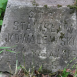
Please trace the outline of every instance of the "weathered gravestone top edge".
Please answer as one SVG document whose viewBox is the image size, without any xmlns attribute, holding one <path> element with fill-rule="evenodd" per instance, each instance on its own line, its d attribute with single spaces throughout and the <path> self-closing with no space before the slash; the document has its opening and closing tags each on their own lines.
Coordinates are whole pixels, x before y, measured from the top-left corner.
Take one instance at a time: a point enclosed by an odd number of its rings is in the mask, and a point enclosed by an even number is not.
<svg viewBox="0 0 77 77">
<path fill-rule="evenodd" d="M 63 7 L 69 5 L 74 5 L 75 4 L 75 0 L 42 0 L 44 1 L 40 0 L 15 0 L 11 1 L 13 0 L 8 0 L 9 3 L 15 5 L 25 5 L 30 7 L 35 6 L 39 6 L 40 7 L 45 5 L 50 6 L 54 6 L 61 5 Z"/>
<path fill-rule="evenodd" d="M 44 4 L 42 5 L 40 4 L 37 6 L 38 3 L 37 3 L 33 5 L 31 0 L 30 2 L 27 1 L 26 3 L 26 0 L 21 0 L 23 1 L 18 0 L 14 1 L 8 0 L 7 8 L 5 9 L 10 9 L 10 10 L 7 11 L 10 11 L 12 9 L 10 8 L 16 8 L 21 9 L 27 7 L 34 8 L 32 7 L 37 8 L 45 8 L 58 9 L 69 9 L 68 5 L 73 5 L 74 3 L 75 1 L 73 0 L 74 2 L 72 2 L 73 4 L 64 5 L 54 4 L 55 5 L 49 4 Z M 40 3 L 41 3 L 41 2 L 40 1 Z M 59 6 L 58 7 L 58 5 L 59 5 Z"/>
</svg>

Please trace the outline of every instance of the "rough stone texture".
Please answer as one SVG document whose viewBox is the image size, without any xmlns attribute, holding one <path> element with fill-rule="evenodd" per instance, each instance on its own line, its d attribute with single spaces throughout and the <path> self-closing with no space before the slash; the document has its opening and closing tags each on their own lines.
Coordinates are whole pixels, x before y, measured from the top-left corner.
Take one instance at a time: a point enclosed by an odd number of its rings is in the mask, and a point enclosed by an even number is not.
<svg viewBox="0 0 77 77">
<path fill-rule="evenodd" d="M 38 4 L 40 6 L 48 5 L 49 6 L 54 6 L 58 5 L 58 4 L 63 6 L 72 5 L 75 3 L 75 0 L 12 0 L 14 1 L 8 0 L 11 2 L 9 3 L 20 5 L 24 4 L 25 6 L 25 4 L 29 6 L 33 6 L 34 2 Z"/>
<path fill-rule="evenodd" d="M 48 69 L 54 71 L 58 70 L 59 69 L 63 69 L 73 58 L 77 56 L 77 34 L 76 15 L 76 10 L 68 8 L 69 7 L 60 7 L 60 8 L 52 6 L 48 7 L 44 6 L 40 6 L 42 3 L 42 1 L 39 6 L 34 6 L 30 5 L 32 3 L 25 4 L 25 0 L 20 1 L 16 0 L 10 1 L 12 0 L 9 0 L 8 3 L 6 11 L 2 28 L 1 33 L 0 46 L 9 46 L 9 47 L 17 45 L 15 46 L 17 47 L 11 48 L 12 51 L 21 52 L 16 54 L 14 53 L 4 52 L 0 54 L 0 70 L 8 70 L 9 72 L 9 65 L 7 64 L 10 64 L 14 72 L 16 61 L 17 59 L 19 63 L 19 65 L 23 65 L 25 60 L 25 64 L 27 68 L 31 68 L 33 64 L 37 68 L 43 65 L 43 68 Z M 70 64 L 70 67 L 76 62 L 75 60 L 74 62 Z M 74 0 L 68 0 L 70 4 Z M 47 1 L 49 2 L 51 0 Z M 21 4 L 22 2 L 22 6 Z M 66 5 L 65 3 L 64 5 Z M 48 6 L 48 3 L 47 4 Z"/>
<path fill-rule="evenodd" d="M 0 77 L 11 77 L 11 75 L 1 74 L 0 73 Z"/>
</svg>

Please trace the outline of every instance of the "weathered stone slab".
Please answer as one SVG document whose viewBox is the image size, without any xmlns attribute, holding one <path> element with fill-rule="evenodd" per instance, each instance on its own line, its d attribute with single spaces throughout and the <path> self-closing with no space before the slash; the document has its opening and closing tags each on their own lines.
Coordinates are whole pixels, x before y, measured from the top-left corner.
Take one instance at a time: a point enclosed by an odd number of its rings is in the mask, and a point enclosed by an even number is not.
<svg viewBox="0 0 77 77">
<path fill-rule="evenodd" d="M 34 62 L 34 65 L 36 68 L 41 66 L 42 64 L 43 66 L 43 68 L 55 71 L 55 70 L 62 69 L 75 57 L 77 56 L 77 33 L 76 16 L 76 11 L 67 7 L 60 7 L 60 8 L 52 6 L 48 7 L 44 6 L 40 6 L 41 4 L 41 2 L 39 6 L 34 6 L 28 3 L 29 4 L 24 3 L 27 1 L 23 0 L 21 1 L 19 0 L 12 0 L 14 1 L 9 0 L 8 3 L 6 11 L 2 28 L 1 33 L 0 46 L 13 46 L 18 45 L 10 50 L 14 51 L 19 52 L 21 53 L 15 54 L 7 52 L 0 54 L 0 70 L 10 70 L 8 69 L 9 67 L 8 65 L 9 63 L 14 71 L 16 60 L 16 59 L 18 60 L 20 65 L 23 65 L 25 60 L 25 64 L 27 68 L 30 68 Z M 70 5 L 72 0 L 69 1 Z M 23 56 L 24 54 L 25 58 L 24 60 Z M 72 65 L 73 64 L 69 65 L 72 66 Z M 21 4 L 22 2 L 22 6 Z M 75 63 L 74 61 L 73 63 Z"/>
</svg>

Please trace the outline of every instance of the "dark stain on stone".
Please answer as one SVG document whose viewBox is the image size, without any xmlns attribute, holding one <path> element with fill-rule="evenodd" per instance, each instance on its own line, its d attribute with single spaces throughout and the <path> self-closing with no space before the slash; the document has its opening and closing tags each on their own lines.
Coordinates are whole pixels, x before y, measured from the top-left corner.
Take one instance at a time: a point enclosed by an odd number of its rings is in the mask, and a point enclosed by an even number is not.
<svg viewBox="0 0 77 77">
<path fill-rule="evenodd" d="M 59 38 L 62 40 L 64 36 L 64 32 L 63 34 L 62 32 Z"/>
<path fill-rule="evenodd" d="M 57 30 L 57 34 L 61 29 L 60 26 Z"/>
<path fill-rule="evenodd" d="M 51 40 L 51 42 L 55 41 L 55 35 Z"/>
<path fill-rule="evenodd" d="M 67 21 L 65 19 L 64 24 L 67 24 Z"/>
</svg>

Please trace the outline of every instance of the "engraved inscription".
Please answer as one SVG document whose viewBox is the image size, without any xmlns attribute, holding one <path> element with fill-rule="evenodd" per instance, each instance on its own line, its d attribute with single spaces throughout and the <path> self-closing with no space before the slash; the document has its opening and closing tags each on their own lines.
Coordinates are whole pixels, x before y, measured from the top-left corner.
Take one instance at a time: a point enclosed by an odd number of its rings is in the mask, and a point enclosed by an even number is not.
<svg viewBox="0 0 77 77">
<path fill-rule="evenodd" d="M 65 26 L 67 25 L 64 25 L 64 28 L 67 30 L 67 33 L 70 33 L 70 36 L 66 35 L 66 37 L 62 32 L 62 28 L 61 26 L 62 22 L 61 24 L 58 20 L 56 21 L 57 20 L 52 18 L 55 18 L 56 11 L 55 13 L 51 11 L 47 12 L 49 11 L 44 12 L 44 10 L 42 8 L 38 9 L 39 8 L 35 9 L 36 11 L 36 12 L 32 10 L 31 9 L 28 13 L 28 17 L 27 19 L 29 20 L 25 21 L 26 20 L 22 21 L 14 21 L 13 26 L 13 31 L 15 32 L 11 33 L 8 33 L 6 39 L 5 37 L 6 42 L 11 42 L 15 41 L 15 43 L 25 43 L 23 42 L 27 43 L 31 43 L 44 44 L 50 43 L 53 44 L 51 43 L 56 42 L 57 44 L 57 40 L 61 40 L 60 44 L 63 45 L 67 45 L 71 44 L 69 45 L 74 45 L 74 39 L 75 39 L 72 35 L 71 33 L 73 32 L 73 28 L 67 26 L 66 28 Z M 56 25 L 54 24 L 56 23 Z M 60 31 L 61 33 L 59 33 Z M 65 23 L 65 20 L 64 21 Z M 55 23 L 54 22 L 55 20 Z"/>
<path fill-rule="evenodd" d="M 12 33 L 10 34 L 9 32 L 6 39 L 8 40 L 5 42 L 10 42 L 21 43 L 25 43 L 23 42 L 28 43 L 34 43 L 35 39 L 33 34 L 29 34 L 21 33 L 23 34 Z"/>
</svg>

